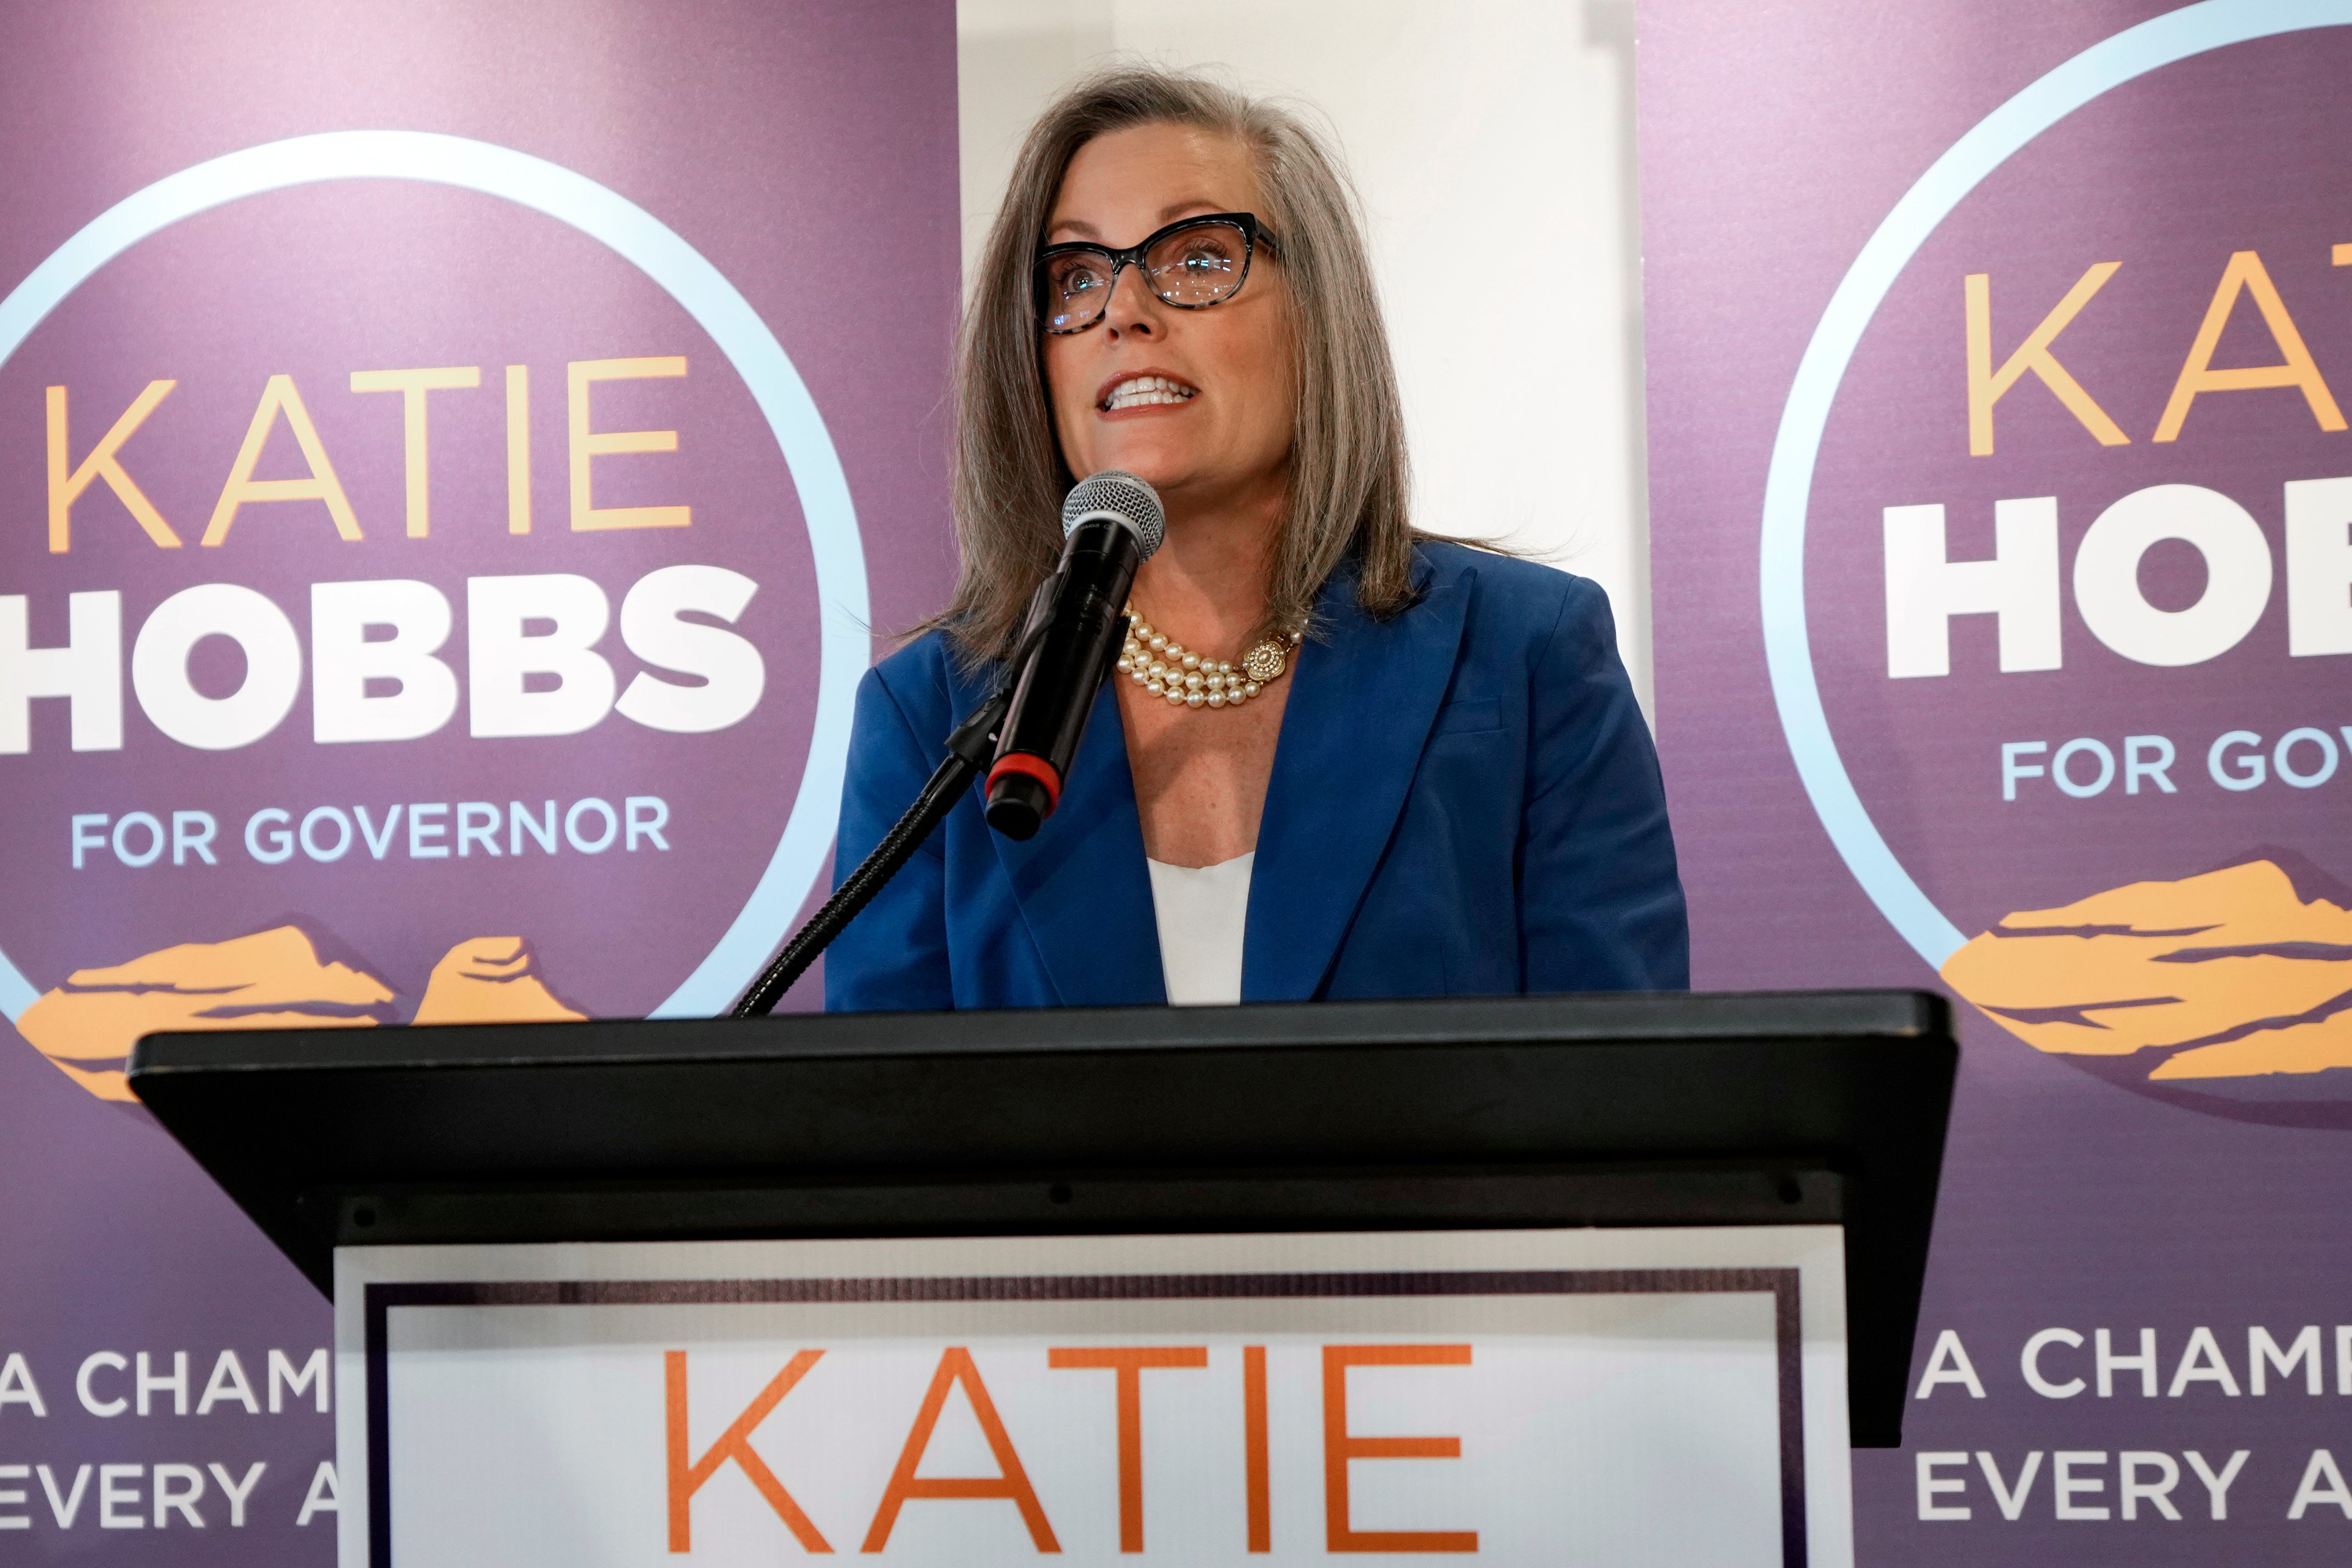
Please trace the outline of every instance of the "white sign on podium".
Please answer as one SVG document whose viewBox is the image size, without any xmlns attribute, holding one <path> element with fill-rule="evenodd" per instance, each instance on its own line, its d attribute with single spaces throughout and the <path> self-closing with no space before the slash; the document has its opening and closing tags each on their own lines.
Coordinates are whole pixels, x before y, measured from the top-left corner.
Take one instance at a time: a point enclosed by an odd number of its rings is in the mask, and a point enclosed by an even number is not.
<svg viewBox="0 0 2352 1568">
<path fill-rule="evenodd" d="M 1617 1568 L 1851 1568 L 1842 1231 L 1831 1226 L 1780 1227 L 347 1248 L 336 1259 L 342 1568 L 734 1568 L 824 1554 L 872 1554 L 915 1568 L 1162 1561 L 1197 1568 L 1468 1556 L 1507 1565 L 1604 1562 Z"/>
</svg>

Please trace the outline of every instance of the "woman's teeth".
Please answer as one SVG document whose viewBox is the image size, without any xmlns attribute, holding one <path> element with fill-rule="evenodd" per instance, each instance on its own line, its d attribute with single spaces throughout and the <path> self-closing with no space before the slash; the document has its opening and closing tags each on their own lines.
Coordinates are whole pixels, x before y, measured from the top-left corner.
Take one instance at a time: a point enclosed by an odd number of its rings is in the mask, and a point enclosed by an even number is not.
<svg viewBox="0 0 2352 1568">
<path fill-rule="evenodd" d="M 1122 409 L 1159 404 L 1181 403 L 1197 395 L 1197 389 L 1161 376 L 1141 376 L 1118 383 L 1102 406 L 1105 412 L 1116 412 Z"/>
</svg>

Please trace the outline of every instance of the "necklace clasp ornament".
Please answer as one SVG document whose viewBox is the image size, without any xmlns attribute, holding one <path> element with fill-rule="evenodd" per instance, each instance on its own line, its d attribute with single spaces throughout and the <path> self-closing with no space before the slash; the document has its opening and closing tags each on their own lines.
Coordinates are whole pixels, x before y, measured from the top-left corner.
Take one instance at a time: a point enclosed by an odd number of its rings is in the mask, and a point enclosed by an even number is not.
<svg viewBox="0 0 2352 1568">
<path fill-rule="evenodd" d="M 1260 695 L 1264 685 L 1281 676 L 1286 671 L 1289 651 L 1302 640 L 1298 631 L 1258 642 L 1244 654 L 1238 671 L 1232 663 L 1208 659 L 1158 632 L 1129 605 L 1129 632 L 1116 668 L 1136 685 L 1178 706 L 1220 708 L 1242 704 Z"/>
</svg>

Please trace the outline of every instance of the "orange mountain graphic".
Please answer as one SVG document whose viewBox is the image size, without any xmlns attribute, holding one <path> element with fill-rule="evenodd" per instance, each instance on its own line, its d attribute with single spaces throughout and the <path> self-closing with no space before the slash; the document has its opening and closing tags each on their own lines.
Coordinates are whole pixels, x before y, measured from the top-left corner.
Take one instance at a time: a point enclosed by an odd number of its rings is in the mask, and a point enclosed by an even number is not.
<svg viewBox="0 0 2352 1568">
<path fill-rule="evenodd" d="M 2280 864 L 2261 859 L 2175 882 L 2145 882 L 2110 890 L 2059 908 L 2012 913 L 1953 955 L 1941 972 L 1956 990 L 2035 1049 L 2065 1055 L 2118 1057 L 2146 1051 L 2162 1052 L 2147 1077 L 2153 1083 L 2312 1073 L 2352 1065 L 2352 911 L 2318 895 L 2305 900 Z"/>
<path fill-rule="evenodd" d="M 164 1030 L 366 1027 L 398 1021 L 394 991 L 379 977 L 341 963 L 321 962 L 309 935 L 290 925 L 220 943 L 178 945 L 111 967 L 79 970 L 35 1002 L 17 1021 L 17 1030 L 67 1075 L 101 1098 L 134 1102 L 122 1062 L 141 1035 Z M 436 967 L 413 1019 L 417 1024 L 576 1019 L 585 1016 L 560 1001 L 539 975 L 528 943 L 519 936 L 474 938 L 453 948 Z"/>
</svg>

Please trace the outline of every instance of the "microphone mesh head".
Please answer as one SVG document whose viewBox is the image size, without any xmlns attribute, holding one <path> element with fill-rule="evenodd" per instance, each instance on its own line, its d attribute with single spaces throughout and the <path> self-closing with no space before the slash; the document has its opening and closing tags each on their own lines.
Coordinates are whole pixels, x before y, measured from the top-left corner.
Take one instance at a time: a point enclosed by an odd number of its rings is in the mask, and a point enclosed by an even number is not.
<svg viewBox="0 0 2352 1568">
<path fill-rule="evenodd" d="M 1139 477 L 1123 470 L 1106 470 L 1096 473 L 1076 484 L 1064 503 L 1062 517 L 1066 537 L 1087 518 L 1107 516 L 1124 521 L 1135 530 L 1140 543 L 1142 559 L 1149 559 L 1163 541 L 1165 526 L 1162 504 L 1152 487 Z"/>
</svg>

